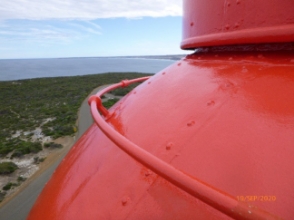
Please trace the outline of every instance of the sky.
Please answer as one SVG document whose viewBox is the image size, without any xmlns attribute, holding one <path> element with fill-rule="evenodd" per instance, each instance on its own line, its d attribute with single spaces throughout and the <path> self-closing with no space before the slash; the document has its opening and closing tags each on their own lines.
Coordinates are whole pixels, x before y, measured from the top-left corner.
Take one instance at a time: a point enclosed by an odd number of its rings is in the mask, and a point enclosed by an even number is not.
<svg viewBox="0 0 294 220">
<path fill-rule="evenodd" d="M 117 56 L 154 55 L 179 54 L 186 54 L 187 52 L 180 49 L 180 45 L 182 33 L 182 0 L 1 0 L 0 11 L 0 59 L 41 58 L 78 57 Z"/>
</svg>

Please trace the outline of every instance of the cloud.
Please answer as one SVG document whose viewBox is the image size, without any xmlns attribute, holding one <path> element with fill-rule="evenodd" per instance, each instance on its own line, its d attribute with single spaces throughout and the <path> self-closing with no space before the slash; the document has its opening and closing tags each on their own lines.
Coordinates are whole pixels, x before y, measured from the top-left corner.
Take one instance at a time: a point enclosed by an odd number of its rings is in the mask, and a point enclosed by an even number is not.
<svg viewBox="0 0 294 220">
<path fill-rule="evenodd" d="M 27 20 L 17 21 L 13 20 L 0 23 L 0 39 L 2 43 L 9 42 L 37 43 L 49 44 L 58 42 L 59 43 L 68 43 L 75 40 L 84 38 L 90 35 L 101 35 L 101 27 L 93 22 L 87 21 L 69 21 L 57 22 L 55 23 L 51 21 L 31 21 Z"/>
<path fill-rule="evenodd" d="M 15 19 L 29 19 L 34 20 L 57 19 L 63 19 L 76 20 L 74 19 L 93 20 L 99 18 L 116 18 L 120 17 L 131 18 L 143 17 L 147 16 L 151 17 L 180 16 L 182 13 L 182 6 L 181 4 L 182 0 L 61 0 L 1 0 L 0 15 L 0 20 Z"/>
</svg>

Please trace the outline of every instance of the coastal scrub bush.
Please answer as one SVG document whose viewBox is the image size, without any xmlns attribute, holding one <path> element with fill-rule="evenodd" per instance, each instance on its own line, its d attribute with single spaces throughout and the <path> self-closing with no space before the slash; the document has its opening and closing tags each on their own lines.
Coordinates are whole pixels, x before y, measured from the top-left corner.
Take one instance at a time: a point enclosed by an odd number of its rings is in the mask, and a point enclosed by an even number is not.
<svg viewBox="0 0 294 220">
<path fill-rule="evenodd" d="M 19 182 L 23 182 L 27 179 L 25 177 L 19 176 L 18 175 L 17 181 Z"/>
<path fill-rule="evenodd" d="M 0 157 L 4 157 L 5 156 L 13 150 L 13 148 L 12 147 L 8 147 L 3 144 L 0 143 Z"/>
<path fill-rule="evenodd" d="M 18 166 L 14 163 L 12 162 L 4 162 L 0 163 L 0 173 L 1 175 L 13 173 L 17 168 L 18 170 Z"/>
<path fill-rule="evenodd" d="M 103 101 L 103 106 L 108 109 L 114 105 L 118 100 L 119 102 L 119 99 L 117 98 L 112 98 L 114 99 L 110 99 L 104 102 Z"/>
<path fill-rule="evenodd" d="M 34 157 L 34 163 L 37 164 L 38 164 L 44 161 L 46 158 L 44 158 Z"/>
<path fill-rule="evenodd" d="M 131 84 L 130 86 L 122 88 L 118 88 L 114 90 L 110 91 L 110 93 L 116 96 L 124 96 L 134 89 L 134 88 L 140 84 L 141 83 L 133 83 L 135 84 Z"/>
<path fill-rule="evenodd" d="M 10 182 L 6 184 L 2 189 L 6 191 L 9 190 L 15 186 L 19 186 L 17 185 L 19 184 Z"/>
<path fill-rule="evenodd" d="M 12 155 L 11 154 L 11 158 L 18 157 L 20 157 L 26 154 L 32 153 L 36 153 L 42 150 L 42 146 L 40 142 L 33 142 L 21 141 L 18 146 L 16 146 L 14 151 Z"/>
<path fill-rule="evenodd" d="M 61 148 L 64 147 L 60 144 L 54 143 L 55 142 L 51 142 L 49 143 L 45 143 L 44 146 L 46 148 Z"/>
</svg>

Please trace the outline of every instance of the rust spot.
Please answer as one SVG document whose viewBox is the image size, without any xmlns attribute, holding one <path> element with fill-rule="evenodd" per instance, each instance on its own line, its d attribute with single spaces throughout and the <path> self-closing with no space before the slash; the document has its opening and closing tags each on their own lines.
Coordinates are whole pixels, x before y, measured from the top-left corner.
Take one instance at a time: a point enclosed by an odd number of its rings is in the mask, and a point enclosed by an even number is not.
<svg viewBox="0 0 294 220">
<path fill-rule="evenodd" d="M 191 27 L 194 26 L 194 22 L 191 22 L 190 25 Z"/>
</svg>

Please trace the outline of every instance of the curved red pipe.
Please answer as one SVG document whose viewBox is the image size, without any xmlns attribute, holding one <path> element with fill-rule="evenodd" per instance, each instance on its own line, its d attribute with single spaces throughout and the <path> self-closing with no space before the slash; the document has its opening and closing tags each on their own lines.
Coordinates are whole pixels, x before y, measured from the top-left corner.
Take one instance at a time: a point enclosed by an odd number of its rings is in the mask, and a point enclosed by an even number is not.
<svg viewBox="0 0 294 220">
<path fill-rule="evenodd" d="M 160 159 L 133 143 L 115 130 L 103 119 L 97 110 L 97 107 L 107 119 L 110 113 L 104 111 L 100 96 L 114 89 L 127 86 L 130 84 L 147 80 L 150 77 L 143 77 L 132 80 L 125 80 L 119 83 L 110 86 L 100 91 L 95 95 L 90 97 L 88 102 L 91 107 L 91 112 L 96 124 L 107 137 L 120 148 L 133 158 L 171 183 L 198 199 L 233 218 L 242 219 L 278 219 L 278 218 L 258 208 L 248 204 L 238 201 L 232 196 L 220 191 L 197 179 L 193 178 Z"/>
</svg>

